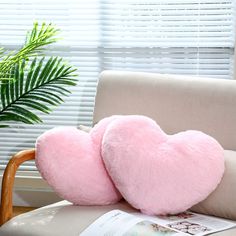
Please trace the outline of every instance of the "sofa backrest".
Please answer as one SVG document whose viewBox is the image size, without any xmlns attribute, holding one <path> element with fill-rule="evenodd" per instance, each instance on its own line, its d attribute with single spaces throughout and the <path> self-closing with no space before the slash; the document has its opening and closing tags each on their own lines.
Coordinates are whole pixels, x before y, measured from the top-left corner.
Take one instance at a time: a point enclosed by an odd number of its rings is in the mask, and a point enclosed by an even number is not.
<svg viewBox="0 0 236 236">
<path fill-rule="evenodd" d="M 120 114 L 124 115 L 131 114 L 139 114 L 148 116 L 155 120 L 162 128 L 166 133 L 171 134 L 189 129 L 200 130 L 216 138 L 225 149 L 236 150 L 236 81 L 230 80 L 204 78 L 185 76 L 168 75 L 148 73 L 120 71 L 104 71 L 100 76 L 97 91 L 94 113 L 94 123 L 105 117 L 116 114 Z"/>
</svg>

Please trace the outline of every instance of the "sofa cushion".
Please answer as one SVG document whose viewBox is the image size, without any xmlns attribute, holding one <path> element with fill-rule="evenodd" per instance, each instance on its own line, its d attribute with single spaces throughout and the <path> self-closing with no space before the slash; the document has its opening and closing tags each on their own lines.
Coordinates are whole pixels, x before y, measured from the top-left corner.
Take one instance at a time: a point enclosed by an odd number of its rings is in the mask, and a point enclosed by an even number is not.
<svg viewBox="0 0 236 236">
<path fill-rule="evenodd" d="M 147 116 L 155 120 L 166 133 L 171 134 L 177 133 L 186 130 L 199 130 L 215 138 L 226 150 L 236 150 L 236 111 L 235 107 L 236 101 L 236 80 L 203 78 L 188 76 L 150 73 L 119 71 L 105 71 L 101 73 L 97 89 L 96 98 L 93 116 L 93 122 L 95 123 L 105 117 L 117 114 L 127 115 L 128 114 L 138 114 Z"/>
<path fill-rule="evenodd" d="M 78 129 L 88 133 L 91 131 L 92 127 L 81 125 L 80 126 L 79 124 Z"/>
<path fill-rule="evenodd" d="M 213 215 L 217 216 L 231 219 L 236 220 L 236 198 L 235 200 L 236 194 L 236 151 L 225 150 L 224 152 L 225 156 L 225 171 L 222 179 L 220 183 L 216 189 L 203 201 L 191 208 L 193 211 L 205 214 Z"/>
<path fill-rule="evenodd" d="M 118 209 L 123 210 L 127 212 L 135 212 L 135 210 L 129 206 L 126 202 L 122 201 L 116 204 L 107 206 L 74 206 L 70 203 L 66 201 L 63 201 L 56 203 L 15 217 L 8 222 L 3 225 L 0 229 L 0 235 L 3 236 L 66 236 L 64 235 L 73 236 L 78 235 L 84 230 L 93 222 L 99 217 L 105 213 L 114 209 Z M 221 232 L 211 235 L 218 236 L 229 236 L 236 235 L 236 229 L 232 229 Z"/>
<path fill-rule="evenodd" d="M 60 202 L 46 206 L 30 212 L 16 216 L 6 223 L 0 228 L 0 235 L 3 236 L 55 236 L 64 236 L 66 235 L 71 236 L 78 235 L 93 222 L 99 217 L 105 213 L 111 210 L 115 209 L 119 209 L 123 210 L 127 212 L 134 212 L 135 210 L 129 206 L 126 202 L 122 201 L 119 203 L 113 205 L 103 206 L 75 206 L 71 203 L 65 200 Z"/>
</svg>

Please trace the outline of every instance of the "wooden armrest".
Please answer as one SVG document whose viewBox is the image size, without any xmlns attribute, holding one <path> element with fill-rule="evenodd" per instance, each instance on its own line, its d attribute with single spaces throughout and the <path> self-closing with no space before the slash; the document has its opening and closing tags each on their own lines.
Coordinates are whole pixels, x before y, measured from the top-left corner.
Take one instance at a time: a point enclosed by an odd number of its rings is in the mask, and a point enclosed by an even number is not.
<svg viewBox="0 0 236 236">
<path fill-rule="evenodd" d="M 12 218 L 13 214 L 13 202 L 12 204 L 13 189 L 16 171 L 21 164 L 26 161 L 35 159 L 35 149 L 30 149 L 28 150 L 20 151 L 11 158 L 4 172 L 4 174 L 2 180 L 1 202 L 0 213 L 0 225 L 4 224 L 6 222 Z"/>
</svg>

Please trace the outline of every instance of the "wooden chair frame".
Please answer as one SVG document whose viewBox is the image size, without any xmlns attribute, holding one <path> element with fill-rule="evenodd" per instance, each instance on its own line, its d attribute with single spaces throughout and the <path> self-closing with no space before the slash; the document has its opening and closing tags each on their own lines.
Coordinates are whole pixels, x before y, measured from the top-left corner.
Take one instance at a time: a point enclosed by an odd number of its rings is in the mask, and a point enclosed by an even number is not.
<svg viewBox="0 0 236 236">
<path fill-rule="evenodd" d="M 16 172 L 19 166 L 26 161 L 32 160 L 35 159 L 35 149 L 30 149 L 28 150 L 24 150 L 19 152 L 12 157 L 8 163 L 8 164 L 4 172 L 4 174 L 2 180 L 1 200 L 0 215 L 0 226 L 7 222 L 8 221 L 13 217 L 13 189 L 15 177 Z"/>
</svg>

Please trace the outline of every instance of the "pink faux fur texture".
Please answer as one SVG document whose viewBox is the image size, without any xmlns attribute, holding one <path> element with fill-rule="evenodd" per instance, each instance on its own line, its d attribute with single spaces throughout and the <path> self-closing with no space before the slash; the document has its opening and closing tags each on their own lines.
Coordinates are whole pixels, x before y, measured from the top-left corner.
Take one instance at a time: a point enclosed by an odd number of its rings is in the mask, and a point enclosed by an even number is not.
<svg viewBox="0 0 236 236">
<path fill-rule="evenodd" d="M 173 135 L 166 135 L 154 121 L 146 117 L 140 116 L 125 116 L 114 120 L 107 128 L 104 134 L 102 146 L 102 154 L 105 165 L 115 185 L 127 201 L 134 207 L 147 214 L 155 214 L 159 215 L 174 214 L 184 211 L 194 205 L 206 198 L 216 187 L 222 178 L 224 170 L 224 162 L 223 149 L 215 139 L 199 131 L 189 131 L 183 132 Z"/>
<path fill-rule="evenodd" d="M 89 134 L 74 127 L 65 127 L 55 128 L 44 133 L 37 139 L 36 146 L 36 165 L 44 179 L 48 182 L 51 187 L 57 192 L 59 196 L 76 204 L 83 205 L 103 205 L 115 203 L 121 199 L 121 196 L 113 184 L 105 169 L 100 155 L 101 141 L 107 125 L 117 117 L 112 117 L 104 119 L 93 128 Z"/>
</svg>

